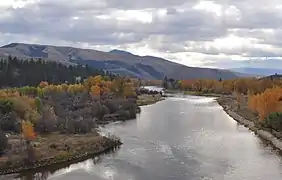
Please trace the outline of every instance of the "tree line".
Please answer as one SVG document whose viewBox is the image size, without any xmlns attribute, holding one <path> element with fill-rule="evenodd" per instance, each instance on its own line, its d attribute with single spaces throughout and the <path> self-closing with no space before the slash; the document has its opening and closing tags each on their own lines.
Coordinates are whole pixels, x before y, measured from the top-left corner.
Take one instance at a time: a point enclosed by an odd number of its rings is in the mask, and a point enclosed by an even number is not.
<svg viewBox="0 0 282 180">
<path fill-rule="evenodd" d="M 52 84 L 61 84 L 66 82 L 71 84 L 76 82 L 85 79 L 90 76 L 94 76 L 98 75 L 107 76 L 111 79 L 113 79 L 114 75 L 106 71 L 99 69 L 95 69 L 90 67 L 86 65 L 66 65 L 53 61 L 47 61 L 40 59 L 34 59 L 24 60 L 9 56 L 8 59 L 0 59 L 0 84 L 1 88 L 6 87 L 36 86 L 42 81 L 46 81 Z"/>
</svg>

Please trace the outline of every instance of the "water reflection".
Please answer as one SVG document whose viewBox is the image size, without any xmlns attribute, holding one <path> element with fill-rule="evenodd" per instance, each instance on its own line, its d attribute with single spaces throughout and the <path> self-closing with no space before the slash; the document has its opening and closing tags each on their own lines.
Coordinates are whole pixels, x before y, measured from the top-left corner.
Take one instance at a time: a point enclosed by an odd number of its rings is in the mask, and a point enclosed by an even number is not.
<svg viewBox="0 0 282 180">
<path fill-rule="evenodd" d="M 118 151 L 120 147 L 115 148 L 109 151 L 98 156 L 96 156 L 86 160 L 81 158 L 80 162 L 71 161 L 73 162 L 71 162 L 54 165 L 42 168 L 32 171 L 24 172 L 14 177 L 10 177 L 11 179 L 20 180 L 45 180 L 54 178 L 58 176 L 61 176 L 72 171 L 79 170 L 91 171 L 96 164 L 101 163 L 104 157 L 107 156 L 114 158 L 117 154 Z M 9 179 L 8 175 L 5 180 Z"/>
<path fill-rule="evenodd" d="M 121 138 L 123 143 L 120 149 L 115 151 L 111 154 L 107 154 L 94 159 L 91 158 L 83 162 L 78 163 L 61 167 L 55 166 L 48 168 L 44 168 L 35 172 L 24 173 L 15 179 L 20 180 L 31 180 L 38 179 L 59 180 L 160 180 L 202 180 L 206 179 L 223 180 L 282 180 L 282 160 L 272 148 L 266 145 L 258 138 L 246 128 L 240 125 L 226 114 L 213 98 L 199 97 L 192 97 L 179 95 L 149 106 L 142 106 L 141 113 L 135 120 L 119 123 L 110 124 L 101 129 L 101 133 L 106 134 L 108 133 L 115 134 Z"/>
</svg>

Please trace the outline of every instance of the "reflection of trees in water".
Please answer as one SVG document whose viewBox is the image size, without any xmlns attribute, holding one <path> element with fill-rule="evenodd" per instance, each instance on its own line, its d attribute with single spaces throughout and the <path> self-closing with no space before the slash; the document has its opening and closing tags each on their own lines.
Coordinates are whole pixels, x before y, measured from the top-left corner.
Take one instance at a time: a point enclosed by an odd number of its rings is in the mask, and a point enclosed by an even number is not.
<svg viewBox="0 0 282 180">
<path fill-rule="evenodd" d="M 110 156 L 110 155 L 114 157 L 116 157 L 118 153 L 117 153 L 120 147 L 116 147 L 112 149 L 107 152 L 102 154 L 103 155 L 94 156 L 96 157 L 92 158 L 93 164 L 97 164 L 101 163 L 105 155 L 106 156 Z"/>
<path fill-rule="evenodd" d="M 21 180 L 47 180 L 49 176 L 50 173 L 46 171 L 46 172 L 29 173 L 26 174 L 19 179 Z"/>
<path fill-rule="evenodd" d="M 34 179 L 32 180 L 47 180 L 47 179 L 49 175 L 49 173 L 47 172 L 39 172 L 41 173 L 37 173 L 34 175 Z"/>
<path fill-rule="evenodd" d="M 70 168 L 71 165 L 83 162 L 85 161 L 80 161 L 82 162 L 70 163 L 58 164 L 54 165 L 44 168 L 44 172 L 42 168 L 40 172 L 40 170 L 37 172 L 33 171 L 29 171 L 25 173 L 21 174 L 17 177 L 17 179 L 22 180 L 47 180 L 49 176 L 55 173 L 59 170 L 63 169 L 67 169 Z M 117 153 L 120 147 L 116 147 L 100 155 L 96 156 L 93 159 L 92 157 L 92 161 L 94 165 L 102 162 L 103 158 L 106 156 L 110 156 L 114 157 L 117 156 Z"/>
</svg>

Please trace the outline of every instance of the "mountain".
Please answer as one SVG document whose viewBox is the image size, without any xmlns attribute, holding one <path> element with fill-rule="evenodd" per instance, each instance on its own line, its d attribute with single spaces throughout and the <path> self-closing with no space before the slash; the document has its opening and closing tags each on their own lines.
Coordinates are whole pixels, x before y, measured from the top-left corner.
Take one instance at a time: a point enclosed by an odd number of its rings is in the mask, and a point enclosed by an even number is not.
<svg viewBox="0 0 282 180">
<path fill-rule="evenodd" d="M 272 75 L 276 73 L 278 74 L 282 74 L 282 69 L 278 69 L 264 68 L 251 68 L 245 67 L 243 68 L 236 68 L 230 69 L 231 71 L 247 74 L 258 76 L 268 76 Z"/>
<path fill-rule="evenodd" d="M 46 60 L 57 61 L 65 64 L 74 63 L 87 64 L 90 66 L 101 69 L 105 69 L 113 73 L 134 77 L 138 77 L 144 79 L 163 79 L 165 75 L 170 78 L 179 79 L 193 79 L 197 78 L 224 79 L 229 79 L 238 77 L 237 74 L 228 70 L 194 67 L 190 67 L 169 61 L 162 58 L 150 56 L 141 56 L 135 55 L 129 52 L 118 50 L 113 50 L 109 52 L 106 52 L 88 49 L 82 49 L 71 47 L 30 44 L 16 43 L 12 43 L 7 45 L 0 47 L 0 57 L 14 56 L 25 59 L 32 58 L 41 58 Z"/>
</svg>

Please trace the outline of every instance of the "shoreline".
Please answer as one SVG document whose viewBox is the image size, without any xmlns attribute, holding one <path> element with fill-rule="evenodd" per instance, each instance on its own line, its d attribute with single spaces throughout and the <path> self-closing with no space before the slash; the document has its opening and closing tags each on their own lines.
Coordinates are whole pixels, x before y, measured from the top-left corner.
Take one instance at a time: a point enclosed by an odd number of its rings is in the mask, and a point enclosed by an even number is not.
<svg viewBox="0 0 282 180">
<path fill-rule="evenodd" d="M 196 96 L 209 97 L 214 97 L 217 103 L 223 108 L 224 112 L 237 122 L 250 130 L 260 137 L 263 140 L 271 144 L 274 148 L 275 149 L 279 151 L 280 155 L 282 155 L 282 138 L 277 135 L 274 135 L 278 132 L 275 133 L 261 128 L 256 126 L 255 122 L 250 120 L 242 115 L 240 115 L 232 109 L 232 95 L 224 94 L 206 93 L 202 93 L 191 91 L 184 91 L 183 94 L 186 95 Z M 226 102 L 222 101 L 226 98 L 230 98 L 230 100 Z"/>
<path fill-rule="evenodd" d="M 137 100 L 137 104 L 139 107 L 142 106 L 151 105 L 161 101 L 165 100 L 165 97 L 160 96 L 156 95 L 157 96 L 147 95 L 142 95 L 138 97 L 139 99 Z"/>
<path fill-rule="evenodd" d="M 8 175 L 27 172 L 27 171 L 36 170 L 41 168 L 48 167 L 54 165 L 73 163 L 82 161 L 89 158 L 90 157 L 94 157 L 99 155 L 110 151 L 121 146 L 123 144 L 120 140 L 110 139 L 106 137 L 103 137 L 105 142 L 102 148 L 99 148 L 95 147 L 95 143 L 93 144 L 93 148 L 91 149 L 85 149 L 79 152 L 74 152 L 69 154 L 65 156 L 62 156 L 59 154 L 47 158 L 41 159 L 36 160 L 33 164 L 29 165 L 25 163 L 22 161 L 9 166 L 10 165 L 4 165 L 1 167 L 0 165 L 0 176 L 3 175 Z M 141 99 L 137 104 L 138 107 L 142 106 L 151 105 L 166 99 L 164 97 L 160 97 L 158 96 L 154 97 L 151 95 L 142 95 L 144 96 L 139 96 L 144 99 Z"/>
<path fill-rule="evenodd" d="M 71 162 L 76 163 L 74 162 L 79 162 L 89 158 L 90 157 L 94 157 L 102 154 L 121 146 L 122 144 L 123 143 L 118 140 L 114 140 L 104 137 L 102 138 L 105 138 L 105 143 L 102 148 L 96 148 L 94 147 L 90 149 L 81 151 L 82 152 L 77 152 L 63 156 L 59 155 L 59 154 L 49 158 L 36 160 L 33 164 L 29 165 L 23 162 L 21 162 L 11 166 L 7 166 L 5 165 L 1 167 L 0 168 L 0 176 L 3 175 L 7 175 L 26 172 L 27 171 L 34 170 L 50 166 L 55 165 Z"/>
<path fill-rule="evenodd" d="M 220 95 L 222 96 L 216 97 L 216 99 L 217 103 L 222 107 L 226 114 L 227 114 L 233 119 L 237 122 L 250 130 L 260 137 L 261 139 L 266 141 L 272 145 L 276 150 L 278 150 L 281 155 L 282 155 L 282 139 L 277 138 L 274 134 L 266 130 L 260 128 L 256 126 L 254 122 L 240 115 L 233 110 L 232 111 L 231 104 L 221 102 L 223 101 L 224 95 Z"/>
</svg>

